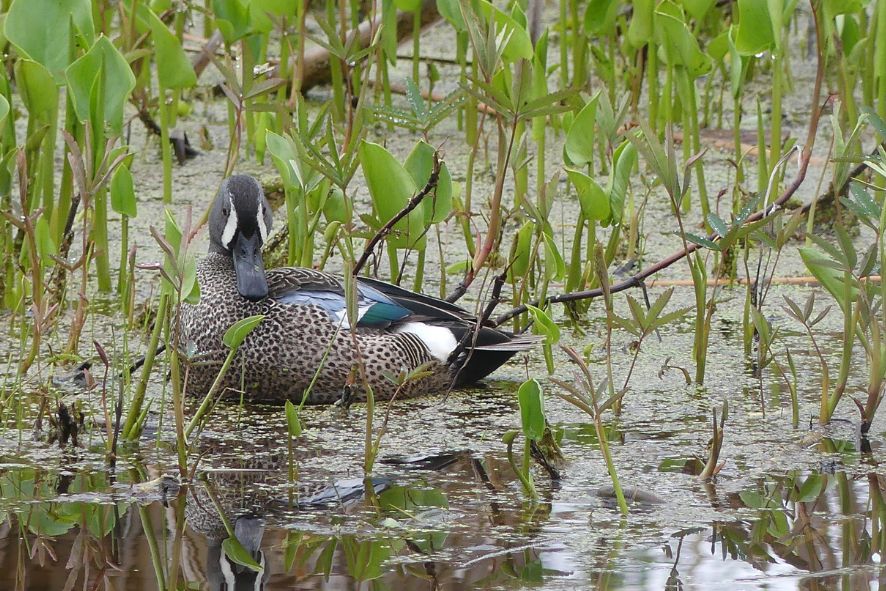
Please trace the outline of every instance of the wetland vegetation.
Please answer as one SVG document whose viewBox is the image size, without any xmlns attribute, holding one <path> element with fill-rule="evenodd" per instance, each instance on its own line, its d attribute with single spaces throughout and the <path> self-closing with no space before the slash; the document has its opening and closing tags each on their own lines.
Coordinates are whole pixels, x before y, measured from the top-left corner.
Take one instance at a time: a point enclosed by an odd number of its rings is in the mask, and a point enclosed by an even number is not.
<svg viewBox="0 0 886 591">
<path fill-rule="evenodd" d="M 0 142 L 0 587 L 9 589 L 574 588 L 618 589 L 869 588 L 886 582 L 881 560 L 886 540 L 886 471 L 880 467 L 886 424 L 880 405 L 886 385 L 886 240 L 886 0 L 379 0 L 1 0 Z M 435 396 L 323 406 L 253 404 L 245 393 L 214 387 L 203 399 L 188 396 L 188 368 L 200 356 L 175 347 L 180 307 L 200 300 L 195 264 L 207 249 L 206 216 L 221 180 L 238 171 L 258 177 L 275 210 L 276 230 L 264 248 L 265 265 L 314 267 L 344 276 L 352 321 L 357 315 L 353 277 L 370 276 L 460 304 L 491 326 L 539 335 L 538 349 L 520 354 L 482 385 Z M 254 316 L 229 327 L 224 372 L 237 372 L 235 353 L 262 319 Z M 421 370 L 389 376 L 398 385 L 421 378 Z"/>
</svg>

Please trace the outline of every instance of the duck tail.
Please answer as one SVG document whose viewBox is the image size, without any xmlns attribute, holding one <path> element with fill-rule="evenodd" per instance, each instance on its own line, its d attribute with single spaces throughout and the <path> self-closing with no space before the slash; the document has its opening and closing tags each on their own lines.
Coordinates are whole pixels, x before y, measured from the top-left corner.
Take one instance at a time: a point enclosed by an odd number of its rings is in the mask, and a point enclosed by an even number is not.
<svg viewBox="0 0 886 591">
<path fill-rule="evenodd" d="M 456 328 L 451 326 L 452 331 L 460 343 L 463 338 L 469 338 L 468 345 L 455 361 L 453 365 L 456 369 L 455 387 L 459 387 L 469 385 L 484 378 L 506 362 L 518 352 L 531 349 L 541 341 L 541 337 L 534 335 L 517 335 L 489 327 L 481 327 L 474 339 L 474 331 L 472 327 L 463 327 Z"/>
</svg>

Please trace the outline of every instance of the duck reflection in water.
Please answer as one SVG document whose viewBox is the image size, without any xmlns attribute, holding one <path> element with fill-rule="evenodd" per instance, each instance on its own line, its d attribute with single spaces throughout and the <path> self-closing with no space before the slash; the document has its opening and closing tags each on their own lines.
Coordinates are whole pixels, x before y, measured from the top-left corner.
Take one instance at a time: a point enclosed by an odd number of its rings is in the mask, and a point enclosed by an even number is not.
<svg viewBox="0 0 886 591">
<path fill-rule="evenodd" d="M 210 591 L 256 591 L 264 589 L 270 574 L 265 554 L 261 548 L 265 530 L 264 510 L 270 500 L 259 484 L 266 479 L 268 472 L 264 470 L 232 470 L 228 471 L 215 471 L 200 478 L 190 487 L 181 490 L 177 502 L 185 502 L 184 515 L 187 528 L 196 538 L 187 537 L 181 551 L 181 567 L 186 581 L 204 581 Z M 176 525 L 176 509 L 170 504 L 167 514 L 167 527 L 173 532 Z M 205 563 L 202 556 L 200 538 L 205 539 Z M 235 540 L 225 543 L 232 535 Z M 243 490 L 251 491 L 244 495 Z"/>
<path fill-rule="evenodd" d="M 247 553 L 262 569 L 258 572 L 252 568 L 234 562 L 225 554 L 222 545 L 225 538 L 210 539 L 207 551 L 207 582 L 211 591 L 256 591 L 263 590 L 270 575 L 261 544 L 264 532 L 264 519 L 256 515 L 247 514 L 236 518 L 233 523 L 236 537 L 240 544 Z"/>
</svg>

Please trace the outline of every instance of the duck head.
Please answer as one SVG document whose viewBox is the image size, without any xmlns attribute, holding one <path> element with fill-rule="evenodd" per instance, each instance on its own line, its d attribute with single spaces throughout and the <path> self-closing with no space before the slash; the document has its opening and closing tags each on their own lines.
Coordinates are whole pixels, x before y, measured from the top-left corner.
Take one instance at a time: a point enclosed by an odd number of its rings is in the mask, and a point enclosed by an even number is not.
<svg viewBox="0 0 886 591">
<path fill-rule="evenodd" d="M 209 251 L 232 257 L 237 279 L 237 289 L 240 295 L 252 301 L 258 301 L 268 296 L 268 286 L 263 263 L 261 249 L 267 239 L 272 223 L 271 210 L 260 185 L 253 177 L 246 175 L 234 175 L 224 180 L 218 192 L 209 216 L 210 240 Z"/>
</svg>

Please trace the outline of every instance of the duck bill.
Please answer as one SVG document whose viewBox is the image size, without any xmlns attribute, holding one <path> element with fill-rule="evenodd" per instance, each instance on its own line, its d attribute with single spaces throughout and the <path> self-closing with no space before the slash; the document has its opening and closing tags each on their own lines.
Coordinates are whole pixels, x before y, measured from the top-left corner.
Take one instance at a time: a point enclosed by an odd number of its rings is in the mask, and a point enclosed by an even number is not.
<svg viewBox="0 0 886 591">
<path fill-rule="evenodd" d="M 231 249 L 233 257 L 234 267 L 237 279 L 237 289 L 242 296 L 252 301 L 258 301 L 264 299 L 268 294 L 268 286 L 262 259 L 260 238 L 257 233 L 248 238 L 239 233 Z"/>
</svg>

